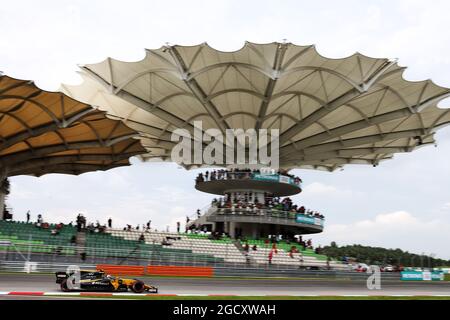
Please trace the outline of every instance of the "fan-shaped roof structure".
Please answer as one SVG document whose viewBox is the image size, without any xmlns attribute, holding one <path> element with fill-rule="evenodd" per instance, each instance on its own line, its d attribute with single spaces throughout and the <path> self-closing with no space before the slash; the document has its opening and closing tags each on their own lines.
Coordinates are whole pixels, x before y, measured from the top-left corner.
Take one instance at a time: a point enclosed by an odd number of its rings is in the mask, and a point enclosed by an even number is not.
<svg viewBox="0 0 450 320">
<path fill-rule="evenodd" d="M 97 110 L 90 105 L 78 101 L 60 92 L 50 92 L 40 89 L 31 81 L 16 79 L 0 74 L 0 170 L 3 176 L 28 175 L 39 176 L 48 173 L 80 174 L 88 171 L 105 170 L 120 166 L 129 165 L 129 158 L 145 151 L 137 137 L 138 133 L 119 121 L 107 118 L 104 111 Z"/>
<path fill-rule="evenodd" d="M 437 108 L 437 103 L 450 95 L 450 90 L 435 84 L 430 80 L 413 82 L 403 79 L 404 68 L 392 60 L 368 57 L 359 53 L 340 59 L 327 58 L 319 54 L 314 46 L 300 46 L 289 43 L 258 44 L 247 42 L 240 50 L 229 52 L 218 51 L 205 43 L 193 46 L 166 45 L 158 49 L 146 50 L 146 56 L 140 61 L 126 62 L 108 58 L 100 63 L 81 66 L 84 83 L 77 86 L 63 86 L 63 91 L 77 99 L 95 105 L 122 120 L 145 137 L 143 141 L 148 153 L 143 157 L 169 159 L 174 144 L 170 139 L 171 132 L 180 127 L 193 131 L 193 120 L 203 120 L 203 129 L 217 128 L 223 131 L 229 128 L 280 129 L 280 166 L 284 168 L 312 168 L 332 171 L 346 164 L 368 164 L 375 165 L 399 152 L 410 152 L 419 146 L 434 143 L 434 133 L 440 127 L 450 122 L 450 110 Z"/>
</svg>

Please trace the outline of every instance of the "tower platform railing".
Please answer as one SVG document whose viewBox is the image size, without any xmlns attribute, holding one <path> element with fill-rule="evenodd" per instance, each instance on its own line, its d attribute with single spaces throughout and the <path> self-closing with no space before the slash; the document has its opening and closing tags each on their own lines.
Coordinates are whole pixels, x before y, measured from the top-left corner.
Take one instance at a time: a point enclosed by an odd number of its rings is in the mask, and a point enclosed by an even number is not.
<svg viewBox="0 0 450 320">
<path fill-rule="evenodd" d="M 325 218 L 320 215 L 301 213 L 289 211 L 284 211 L 276 209 L 259 209 L 249 210 L 242 208 L 217 208 L 213 215 L 232 215 L 252 217 L 258 218 L 273 218 L 291 220 L 300 223 L 308 224 L 317 225 L 323 226 Z"/>
<path fill-rule="evenodd" d="M 259 224 L 263 225 L 268 224 L 288 226 L 301 228 L 306 233 L 315 233 L 322 232 L 324 227 L 324 218 L 312 215 L 284 211 L 265 209 L 258 209 L 254 212 L 245 209 L 217 208 L 215 212 L 206 217 L 206 221 L 213 223 L 222 222 L 231 222 L 253 224 Z"/>
<path fill-rule="evenodd" d="M 270 182 L 274 182 L 285 183 L 297 186 L 301 188 L 301 178 L 291 175 L 285 174 L 278 172 L 272 172 L 250 171 L 233 171 L 219 170 L 215 171 L 208 172 L 208 175 L 203 173 L 199 175 L 196 179 L 196 183 L 208 182 L 212 181 L 233 180 L 249 180 Z"/>
</svg>

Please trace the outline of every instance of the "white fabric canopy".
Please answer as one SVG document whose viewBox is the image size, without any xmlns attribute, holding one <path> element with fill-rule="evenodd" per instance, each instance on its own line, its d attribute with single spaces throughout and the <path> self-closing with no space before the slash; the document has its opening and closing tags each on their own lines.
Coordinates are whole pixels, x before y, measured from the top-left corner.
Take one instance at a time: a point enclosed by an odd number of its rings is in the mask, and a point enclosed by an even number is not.
<svg viewBox="0 0 450 320">
<path fill-rule="evenodd" d="M 142 141 L 148 152 L 143 158 L 169 160 L 174 143 L 170 141 L 171 132 L 177 128 L 185 128 L 191 131 L 195 120 L 203 120 L 203 129 L 217 128 L 223 131 L 229 128 L 273 128 L 280 129 L 280 166 L 284 168 L 306 168 L 334 170 L 346 164 L 368 164 L 375 165 L 399 152 L 409 152 L 420 146 L 434 143 L 434 131 L 450 122 L 450 110 L 437 108 L 437 103 L 450 95 L 450 89 L 438 86 L 431 81 L 410 82 L 403 78 L 404 68 L 389 59 L 376 59 L 357 53 L 344 59 L 332 59 L 321 56 L 313 46 L 299 46 L 289 43 L 258 44 L 247 42 L 239 51 L 224 52 L 213 49 L 206 43 L 194 46 L 168 46 L 146 51 L 145 59 L 134 62 L 125 62 L 108 58 L 101 63 L 84 65 L 81 72 L 84 82 L 77 86 L 64 85 L 62 90 L 74 98 L 99 107 L 141 133 Z"/>
</svg>

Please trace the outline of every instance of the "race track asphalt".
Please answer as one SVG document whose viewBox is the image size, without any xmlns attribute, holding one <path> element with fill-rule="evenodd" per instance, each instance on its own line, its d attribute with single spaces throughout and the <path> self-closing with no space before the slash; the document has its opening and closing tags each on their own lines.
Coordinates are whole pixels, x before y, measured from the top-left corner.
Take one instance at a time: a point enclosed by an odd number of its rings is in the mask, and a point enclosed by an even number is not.
<svg viewBox="0 0 450 320">
<path fill-rule="evenodd" d="M 407 282 L 398 280 L 392 281 L 381 281 L 381 290 L 369 290 L 366 285 L 366 281 L 356 280 L 327 280 L 293 279 L 262 279 L 188 278 L 138 277 L 147 283 L 157 286 L 160 294 L 203 295 L 224 295 L 265 296 L 269 295 L 276 296 L 290 295 L 301 296 L 349 296 L 353 295 L 398 296 L 440 296 L 450 296 L 450 282 Z M 55 276 L 47 274 L 14 274 L 0 274 L 0 292 L 23 291 L 57 292 L 59 288 L 55 281 Z"/>
</svg>

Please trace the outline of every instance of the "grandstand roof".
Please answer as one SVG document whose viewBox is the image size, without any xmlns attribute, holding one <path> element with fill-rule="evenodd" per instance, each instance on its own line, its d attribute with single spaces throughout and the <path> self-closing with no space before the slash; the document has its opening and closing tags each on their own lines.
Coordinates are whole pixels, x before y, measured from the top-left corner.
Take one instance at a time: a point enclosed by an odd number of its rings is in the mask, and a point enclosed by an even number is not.
<svg viewBox="0 0 450 320">
<path fill-rule="evenodd" d="M 79 174 L 90 171 L 108 169 L 129 164 L 129 157 L 145 152 L 139 140 L 133 138 L 139 134 L 119 121 L 107 118 L 105 112 L 95 109 L 90 105 L 78 101 L 60 92 L 50 92 L 40 89 L 31 81 L 16 79 L 0 74 L 0 168 L 5 176 L 26 175 L 38 176 L 49 173 Z"/>
<path fill-rule="evenodd" d="M 178 127 L 193 131 L 193 120 L 203 120 L 203 129 L 217 128 L 223 131 L 229 128 L 273 128 L 280 129 L 280 166 L 284 168 L 312 168 L 332 171 L 346 164 L 368 164 L 375 165 L 399 152 L 409 152 L 423 145 L 434 144 L 434 131 L 450 122 L 450 110 L 437 108 L 437 103 L 450 95 L 450 89 L 435 85 L 431 80 L 413 82 L 403 79 L 404 68 L 398 65 L 395 60 L 370 57 L 357 53 L 345 58 L 333 59 L 321 56 L 313 45 L 300 46 L 289 43 L 258 44 L 247 42 L 241 49 L 231 52 L 218 51 L 205 43 L 193 46 L 166 45 L 158 49 L 147 49 L 144 59 L 134 62 L 126 62 L 108 58 L 100 63 L 83 65 L 81 74 L 85 82 L 77 86 L 64 85 L 62 90 L 76 99 L 99 106 L 145 136 L 143 143 L 147 150 L 146 159 L 158 158 L 168 160 L 174 144 L 170 139 L 170 133 Z"/>
</svg>

